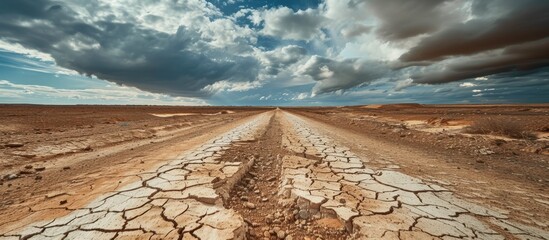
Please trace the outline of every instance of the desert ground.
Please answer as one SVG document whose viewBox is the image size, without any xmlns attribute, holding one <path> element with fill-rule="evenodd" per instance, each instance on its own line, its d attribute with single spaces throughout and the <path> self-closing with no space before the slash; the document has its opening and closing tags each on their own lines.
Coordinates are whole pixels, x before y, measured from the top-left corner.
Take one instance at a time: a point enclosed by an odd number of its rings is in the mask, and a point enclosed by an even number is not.
<svg viewBox="0 0 549 240">
<path fill-rule="evenodd" d="M 339 107 L 205 107 L 0 105 L 0 239 L 310 239 L 549 239 L 549 105 L 444 105 L 391 104 Z"/>
</svg>

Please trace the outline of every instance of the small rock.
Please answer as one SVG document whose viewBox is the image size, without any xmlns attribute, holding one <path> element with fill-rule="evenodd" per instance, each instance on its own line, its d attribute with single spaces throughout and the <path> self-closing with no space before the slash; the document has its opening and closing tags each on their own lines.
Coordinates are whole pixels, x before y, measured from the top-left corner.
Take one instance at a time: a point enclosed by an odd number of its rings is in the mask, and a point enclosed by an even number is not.
<svg viewBox="0 0 549 240">
<path fill-rule="evenodd" d="M 5 144 L 6 147 L 15 148 L 21 147 L 25 145 L 24 144 L 19 142 L 11 142 L 13 143 L 9 143 Z"/>
<path fill-rule="evenodd" d="M 280 230 L 276 231 L 275 230 L 276 236 L 277 234 L 278 239 L 284 239 L 286 235 L 286 233 L 284 231 Z"/>
<path fill-rule="evenodd" d="M 255 209 L 256 208 L 255 204 L 254 204 L 250 202 L 246 202 L 245 204 L 245 208 L 246 207 L 249 209 Z"/>
<path fill-rule="evenodd" d="M 346 200 L 342 198 L 338 200 L 340 201 L 339 202 L 344 204 L 345 202 L 346 204 Z"/>
<path fill-rule="evenodd" d="M 241 196 L 240 199 L 242 201 L 248 201 L 249 200 L 247 196 Z"/>
<path fill-rule="evenodd" d="M 298 213 L 298 216 L 300 219 L 304 219 L 305 220 L 310 218 L 310 215 L 308 211 L 304 210 L 300 210 Z"/>
<path fill-rule="evenodd" d="M 262 198 L 261 200 L 262 202 L 266 202 L 270 199 L 266 198 Z"/>
<path fill-rule="evenodd" d="M 24 175 L 25 173 L 25 175 L 29 174 L 33 174 L 34 172 L 30 170 L 21 170 L 19 173 L 19 174 Z"/>
<path fill-rule="evenodd" d="M 261 192 L 259 190 L 255 190 L 254 193 L 259 194 Z"/>
<path fill-rule="evenodd" d="M 67 203 L 69 201 L 65 200 L 61 200 L 60 203 L 60 205 L 63 205 Z"/>
<path fill-rule="evenodd" d="M 42 178 L 42 176 L 38 175 L 37 176 L 36 175 L 34 179 L 37 180 L 41 180 Z"/>
<path fill-rule="evenodd" d="M 265 217 L 265 221 L 267 224 L 271 224 L 273 220 L 273 216 L 270 214 Z"/>
<path fill-rule="evenodd" d="M 35 170 L 38 171 L 44 171 L 46 168 L 42 166 L 40 167 L 36 167 Z"/>
<path fill-rule="evenodd" d="M 27 165 L 23 168 L 27 169 L 31 169 L 34 167 L 31 165 Z"/>
<path fill-rule="evenodd" d="M 5 175 L 4 178 L 8 180 L 12 180 L 17 178 L 20 177 L 16 174 L 7 174 L 9 175 Z"/>
<path fill-rule="evenodd" d="M 62 170 L 68 170 L 72 168 L 68 166 L 66 166 L 62 168 L 64 169 Z"/>
<path fill-rule="evenodd" d="M 276 177 L 274 176 L 272 176 L 266 179 L 266 180 L 270 182 L 276 180 Z"/>
<path fill-rule="evenodd" d="M 483 149 L 478 150 L 481 155 L 490 155 L 495 153 L 495 152 L 487 148 L 481 148 Z"/>
</svg>

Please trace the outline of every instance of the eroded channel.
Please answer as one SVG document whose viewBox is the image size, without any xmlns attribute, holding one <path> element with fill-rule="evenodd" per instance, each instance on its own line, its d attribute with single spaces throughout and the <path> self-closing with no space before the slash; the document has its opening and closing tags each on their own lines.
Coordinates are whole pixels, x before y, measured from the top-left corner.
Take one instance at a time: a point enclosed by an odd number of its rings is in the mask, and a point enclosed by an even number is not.
<svg viewBox="0 0 549 240">
<path fill-rule="evenodd" d="M 235 187 L 228 198 L 227 207 L 235 210 L 242 215 L 249 227 L 247 237 L 249 239 L 345 239 L 349 236 L 344 226 L 336 218 L 310 214 L 305 211 L 300 211 L 297 199 L 286 198 L 280 195 L 284 162 L 285 158 L 302 154 L 291 151 L 284 147 L 286 132 L 282 123 L 284 116 L 281 111 L 277 111 L 272 118 L 264 134 L 254 143 L 240 146 L 229 150 L 224 157 L 228 160 L 244 156 L 255 160 L 250 170 Z"/>
</svg>

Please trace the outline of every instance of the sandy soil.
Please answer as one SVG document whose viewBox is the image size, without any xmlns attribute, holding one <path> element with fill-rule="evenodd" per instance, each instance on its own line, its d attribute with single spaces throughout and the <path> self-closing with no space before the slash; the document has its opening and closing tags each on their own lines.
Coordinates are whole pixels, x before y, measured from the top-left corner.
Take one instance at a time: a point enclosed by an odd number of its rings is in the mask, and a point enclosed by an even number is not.
<svg viewBox="0 0 549 240">
<path fill-rule="evenodd" d="M 463 134 L 459 127 L 486 117 L 512 118 L 539 133 L 546 132 L 547 106 L 425 106 L 414 104 L 401 104 L 334 108 L 227 108 L 70 106 L 0 106 L 1 177 L 0 187 L 0 239 L 381 239 L 445 239 L 466 238 L 489 239 L 549 239 L 549 156 L 545 155 L 546 140 L 503 139 L 499 136 Z"/>
</svg>

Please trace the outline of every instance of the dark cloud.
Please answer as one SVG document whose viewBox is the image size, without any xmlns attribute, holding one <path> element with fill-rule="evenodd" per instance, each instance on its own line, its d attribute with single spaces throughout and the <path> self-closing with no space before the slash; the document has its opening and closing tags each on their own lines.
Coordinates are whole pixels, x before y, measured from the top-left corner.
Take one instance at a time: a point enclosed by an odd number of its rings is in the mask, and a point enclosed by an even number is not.
<svg viewBox="0 0 549 240">
<path fill-rule="evenodd" d="M 426 61 L 434 61 L 453 56 L 470 55 L 489 50 L 497 49 L 512 45 L 541 39 L 549 36 L 549 17 L 546 16 L 549 11 L 549 1 L 543 0 L 523 0 L 519 1 L 511 0 L 490 1 L 486 0 L 475 0 L 482 3 L 474 4 L 473 12 L 477 14 L 475 18 L 464 23 L 448 26 L 444 29 L 425 38 L 417 45 L 401 56 L 400 60 L 405 62 Z M 499 15 L 493 12 L 487 11 L 490 2 L 499 4 L 497 10 L 502 11 Z"/>
<path fill-rule="evenodd" d="M 539 68 L 549 66 L 549 25 L 549 19 L 546 14 L 549 10 L 549 1 L 533 0 L 516 1 L 506 0 L 475 0 L 472 5 L 473 19 L 463 23 L 450 26 L 425 38 L 407 52 L 400 57 L 400 65 L 405 66 L 428 66 L 420 69 L 412 77 L 415 83 L 437 84 L 509 72 L 516 74 L 530 74 Z"/>
<path fill-rule="evenodd" d="M 143 89 L 149 91 L 189 96 L 203 94 L 200 90 L 207 85 L 221 80 L 250 81 L 255 80 L 259 70 L 259 62 L 253 57 L 243 57 L 210 47 L 201 37 L 201 33 L 181 26 L 175 34 L 169 34 L 149 29 L 142 28 L 132 23 L 122 23 L 115 21 L 98 21 L 89 23 L 77 18 L 78 14 L 65 5 L 55 4 L 49 1 L 18 0 L 16 1 L 0 1 L 0 39 L 10 43 L 17 43 L 27 48 L 34 49 L 50 54 L 58 65 L 88 75 L 94 75 L 102 79 Z"/>
<path fill-rule="evenodd" d="M 480 54 L 473 56 L 465 57 L 453 60 L 449 60 L 449 62 L 444 64 L 444 69 L 437 71 L 428 71 L 412 76 L 415 83 L 421 83 L 436 84 L 449 82 L 507 72 L 512 72 L 515 74 L 531 74 L 536 69 L 549 66 L 549 52 L 546 51 L 549 49 L 549 38 L 518 45 L 511 46 L 488 54 Z"/>
</svg>

